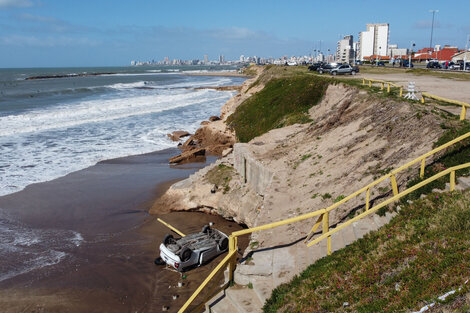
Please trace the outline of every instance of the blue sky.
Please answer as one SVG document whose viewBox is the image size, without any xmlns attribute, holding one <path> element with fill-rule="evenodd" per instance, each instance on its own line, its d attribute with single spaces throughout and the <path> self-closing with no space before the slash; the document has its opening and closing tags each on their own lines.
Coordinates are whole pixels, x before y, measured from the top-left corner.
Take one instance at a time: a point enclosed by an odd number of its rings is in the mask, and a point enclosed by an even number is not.
<svg viewBox="0 0 470 313">
<path fill-rule="evenodd" d="M 129 64 L 131 60 L 160 60 L 166 57 L 184 59 L 202 59 L 204 54 L 208 54 L 210 59 L 216 59 L 220 53 L 228 59 L 237 59 L 242 54 L 248 56 L 277 57 L 283 55 L 306 55 L 321 47 L 323 51 L 335 49 L 336 41 L 343 35 L 352 34 L 356 40 L 359 32 L 365 30 L 367 23 L 385 22 L 390 24 L 390 43 L 396 43 L 401 47 L 407 47 L 413 39 L 419 48 L 429 45 L 431 18 L 430 9 L 438 9 L 434 26 L 433 43 L 456 45 L 463 48 L 470 29 L 469 0 L 455 0 L 451 2 L 429 0 L 425 1 L 342 1 L 293 0 L 289 1 L 265 0 L 211 1 L 103 0 L 0 0 L 0 67 L 120 66 Z"/>
</svg>

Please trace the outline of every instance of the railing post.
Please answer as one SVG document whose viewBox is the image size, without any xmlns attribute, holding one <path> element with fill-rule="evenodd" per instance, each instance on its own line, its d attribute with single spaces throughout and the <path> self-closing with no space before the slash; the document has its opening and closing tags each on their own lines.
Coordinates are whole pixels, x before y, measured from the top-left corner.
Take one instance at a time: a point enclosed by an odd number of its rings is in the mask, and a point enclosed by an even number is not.
<svg viewBox="0 0 470 313">
<path fill-rule="evenodd" d="M 424 104 L 425 102 L 425 100 L 423 96 L 421 98 L 421 103 Z"/>
<path fill-rule="evenodd" d="M 424 157 L 421 161 L 420 174 L 420 178 L 423 178 L 424 177 L 425 167 L 425 159 Z"/>
<path fill-rule="evenodd" d="M 233 280 L 233 276 L 235 269 L 236 263 L 236 259 L 237 255 L 235 254 L 234 254 L 233 258 L 234 259 L 229 261 L 229 282 L 232 282 Z M 237 237 L 230 235 L 229 238 L 229 253 L 232 252 L 237 249 Z"/>
<path fill-rule="evenodd" d="M 466 116 L 466 109 L 465 105 L 462 105 L 462 108 L 460 116 L 460 120 L 464 120 Z"/>
<path fill-rule="evenodd" d="M 384 84 L 385 83 L 381 82 L 381 90 L 385 89 L 384 88 Z"/>
<path fill-rule="evenodd" d="M 372 87 L 372 82 L 373 81 L 369 80 L 369 85 L 368 83 L 369 87 Z"/>
<path fill-rule="evenodd" d="M 362 84 L 363 85 L 365 85 L 365 79 L 363 77 Z"/>
<path fill-rule="evenodd" d="M 403 87 L 400 87 L 400 95 L 398 96 L 402 97 L 403 91 Z"/>
<path fill-rule="evenodd" d="M 369 210 L 370 200 L 370 188 L 368 188 L 366 192 L 366 211 Z"/>
<path fill-rule="evenodd" d="M 390 86 L 390 83 L 388 83 L 387 86 L 387 92 L 390 93 L 390 88 L 391 90 Z"/>
<path fill-rule="evenodd" d="M 455 189 L 455 171 L 451 171 L 450 176 L 450 191 L 454 191 Z"/>
<path fill-rule="evenodd" d="M 392 188 L 394 196 L 396 196 L 398 193 L 398 189 L 396 180 L 395 175 L 391 175 L 390 179 L 391 179 Z"/>
<path fill-rule="evenodd" d="M 323 233 L 327 233 L 329 230 L 329 212 L 325 212 L 323 215 Z M 331 236 L 328 236 L 327 239 L 327 254 L 330 255 L 331 255 Z"/>
</svg>

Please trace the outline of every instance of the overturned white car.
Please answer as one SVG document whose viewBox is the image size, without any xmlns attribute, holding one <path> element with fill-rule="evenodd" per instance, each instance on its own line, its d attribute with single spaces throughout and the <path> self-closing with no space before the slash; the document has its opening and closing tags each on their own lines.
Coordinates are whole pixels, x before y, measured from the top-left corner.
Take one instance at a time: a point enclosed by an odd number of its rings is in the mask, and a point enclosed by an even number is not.
<svg viewBox="0 0 470 313">
<path fill-rule="evenodd" d="M 222 253 L 228 249 L 228 236 L 222 232 L 216 229 L 212 229 L 209 225 L 203 226 L 202 232 L 187 235 L 180 238 L 175 238 L 171 235 L 167 234 L 160 245 L 160 257 L 155 260 L 156 265 L 157 263 L 167 264 L 179 271 L 183 271 L 189 267 L 201 265 Z"/>
</svg>

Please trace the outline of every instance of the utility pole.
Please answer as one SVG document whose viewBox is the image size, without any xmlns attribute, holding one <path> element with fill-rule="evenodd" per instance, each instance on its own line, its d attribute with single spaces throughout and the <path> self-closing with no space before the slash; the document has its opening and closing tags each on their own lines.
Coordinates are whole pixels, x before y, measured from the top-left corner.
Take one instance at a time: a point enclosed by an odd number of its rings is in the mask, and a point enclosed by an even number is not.
<svg viewBox="0 0 470 313">
<path fill-rule="evenodd" d="M 467 35 L 466 46 L 465 45 L 464 59 L 464 63 L 463 70 L 466 71 L 466 65 L 467 61 L 466 57 L 468 52 L 468 43 L 470 39 L 470 35 Z"/>
<path fill-rule="evenodd" d="M 411 68 L 411 67 L 412 62 L 411 64 L 412 57 L 413 48 L 415 45 L 415 43 L 411 42 L 410 49 L 409 62 L 408 67 Z"/>
<path fill-rule="evenodd" d="M 431 31 L 430 44 L 430 48 L 434 47 L 432 46 L 433 32 L 433 27 L 434 23 L 435 13 L 437 13 L 440 11 L 438 10 L 429 10 L 430 13 L 432 13 L 432 24 Z"/>
</svg>

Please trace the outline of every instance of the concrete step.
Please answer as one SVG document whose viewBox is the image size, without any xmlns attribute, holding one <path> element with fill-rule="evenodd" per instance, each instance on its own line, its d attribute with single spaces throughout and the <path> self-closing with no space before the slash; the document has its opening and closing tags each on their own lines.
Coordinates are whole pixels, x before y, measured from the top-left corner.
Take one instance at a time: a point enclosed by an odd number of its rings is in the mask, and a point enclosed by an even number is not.
<svg viewBox="0 0 470 313">
<path fill-rule="evenodd" d="M 246 313 L 250 313 L 261 312 L 262 307 L 263 305 L 258 297 L 254 291 L 248 287 L 234 286 L 226 290 L 226 294 L 227 298 L 231 301 L 232 306 L 236 308 L 235 312 Z"/>
<path fill-rule="evenodd" d="M 456 184 L 455 186 L 455 190 L 460 191 L 462 191 L 466 189 L 462 184 Z M 446 183 L 445 187 L 445 191 L 450 191 L 450 183 Z"/>
<path fill-rule="evenodd" d="M 343 236 L 343 242 L 346 244 L 344 245 L 348 245 L 352 243 L 357 240 L 353 227 L 352 223 L 351 225 L 347 226 L 341 230 L 342 238 Z"/>
<path fill-rule="evenodd" d="M 376 226 L 372 219 L 370 218 L 365 218 L 363 219 L 353 223 L 353 229 L 355 234 L 358 239 L 363 237 L 372 230 L 375 230 Z"/>
<path fill-rule="evenodd" d="M 258 297 L 258 298 L 263 305 L 266 301 L 271 295 L 271 293 L 274 287 L 272 278 L 258 278 L 253 284 L 253 290 Z"/>
<path fill-rule="evenodd" d="M 243 313 L 241 312 L 240 312 L 225 295 L 217 300 L 219 301 L 214 302 L 209 306 L 210 310 L 210 313 L 221 313 L 234 312 L 234 313 L 238 312 Z M 207 311 L 204 313 L 208 313 Z"/>
</svg>

